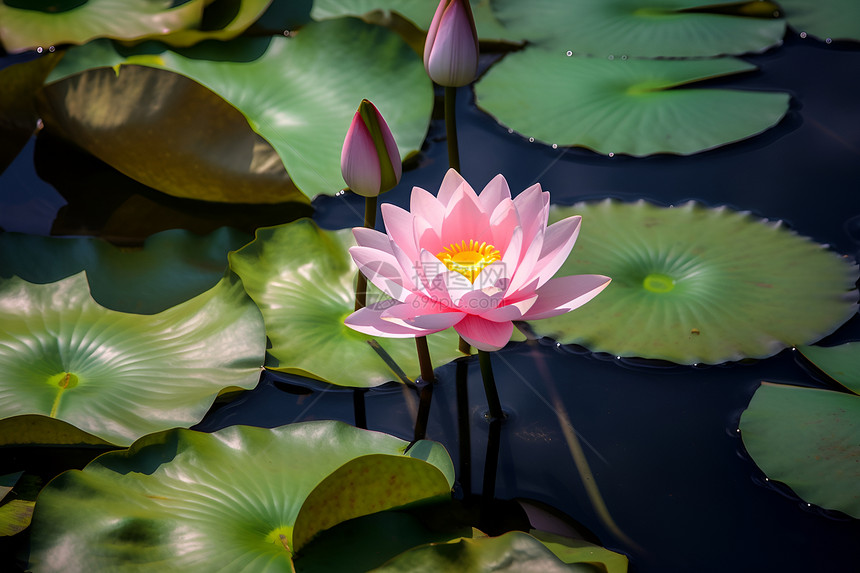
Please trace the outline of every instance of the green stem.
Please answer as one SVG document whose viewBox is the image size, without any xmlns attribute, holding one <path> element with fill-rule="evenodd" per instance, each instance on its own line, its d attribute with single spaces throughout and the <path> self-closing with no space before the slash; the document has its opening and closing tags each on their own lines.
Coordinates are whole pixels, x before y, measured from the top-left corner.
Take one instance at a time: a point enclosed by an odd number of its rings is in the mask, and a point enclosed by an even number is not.
<svg viewBox="0 0 860 573">
<path fill-rule="evenodd" d="M 505 416 L 501 406 L 500 401 L 493 374 L 490 353 L 479 349 L 478 352 L 479 363 L 484 387 L 488 403 L 490 421 L 497 420 L 503 420 Z"/>
<path fill-rule="evenodd" d="M 459 337 L 459 351 L 466 355 L 471 355 L 471 347 L 469 343 L 465 341 L 462 337 Z"/>
<path fill-rule="evenodd" d="M 415 339 L 416 346 L 419 362 L 421 378 L 428 383 L 435 383 L 435 377 L 429 352 L 429 349 L 426 336 L 416 336 Z"/>
<path fill-rule="evenodd" d="M 468 391 L 468 359 L 464 358 L 456 360 L 456 403 L 458 423 L 458 435 L 460 466 L 459 475 L 465 501 L 470 501 L 472 494 L 471 453 L 470 418 L 470 413 Z"/>
<path fill-rule="evenodd" d="M 449 167 L 454 169 L 460 173 L 460 163 L 456 124 L 456 117 L 455 113 L 456 103 L 456 87 L 445 87 L 444 96 L 445 121 L 448 151 Z"/>
<path fill-rule="evenodd" d="M 365 197 L 364 227 L 372 229 L 375 227 L 378 197 Z M 366 306 L 367 286 L 367 278 L 359 271 L 356 284 L 355 299 L 355 310 L 358 310 Z"/>
<path fill-rule="evenodd" d="M 413 443 L 419 440 L 425 439 L 431 404 L 434 384 L 427 383 L 420 390 L 419 406 L 414 431 Z"/>
</svg>

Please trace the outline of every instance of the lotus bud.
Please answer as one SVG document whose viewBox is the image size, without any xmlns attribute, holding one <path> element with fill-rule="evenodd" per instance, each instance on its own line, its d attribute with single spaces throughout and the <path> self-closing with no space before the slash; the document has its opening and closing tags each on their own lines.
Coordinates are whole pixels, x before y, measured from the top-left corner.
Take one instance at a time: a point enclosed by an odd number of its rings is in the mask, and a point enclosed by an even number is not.
<svg viewBox="0 0 860 573">
<path fill-rule="evenodd" d="M 344 141 L 341 158 L 341 167 L 343 179 L 353 192 L 366 197 L 374 197 L 396 186 L 401 177 L 402 171 L 401 157 L 392 134 L 386 122 L 375 106 L 364 98 L 355 114 Z"/>
<path fill-rule="evenodd" d="M 475 79 L 477 73 L 479 49 L 477 32 L 469 0 L 441 0 L 438 6 L 428 31 L 425 43 L 424 58 L 425 69 L 432 80 L 441 86 L 456 87 L 467 85 Z"/>
</svg>

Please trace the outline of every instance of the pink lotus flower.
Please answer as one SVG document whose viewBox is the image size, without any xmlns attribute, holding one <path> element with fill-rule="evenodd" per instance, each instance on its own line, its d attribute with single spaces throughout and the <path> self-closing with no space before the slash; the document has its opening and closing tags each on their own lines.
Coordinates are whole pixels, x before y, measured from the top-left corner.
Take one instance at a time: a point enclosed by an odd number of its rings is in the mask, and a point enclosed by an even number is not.
<svg viewBox="0 0 860 573">
<path fill-rule="evenodd" d="M 581 217 L 570 217 L 547 227 L 549 196 L 537 183 L 512 199 L 506 180 L 499 174 L 478 195 L 453 168 L 446 174 L 437 197 L 418 187 L 412 189 L 410 212 L 388 203 L 381 207 L 387 235 L 371 229 L 357 228 L 353 230 L 358 246 L 350 248 L 350 253 L 362 273 L 391 298 L 356 311 L 345 320 L 346 326 L 369 335 L 387 337 L 410 337 L 426 335 L 452 327 L 468 342 L 480 350 L 498 350 L 510 340 L 514 320 L 532 320 L 560 315 L 585 304 L 607 286 L 611 279 L 600 275 L 580 275 L 551 278 L 565 261 L 578 235 Z"/>
<path fill-rule="evenodd" d="M 353 192 L 366 197 L 375 197 L 397 185 L 401 177 L 402 167 L 400 154 L 392 134 L 386 122 L 375 106 L 368 100 L 364 98 L 354 116 L 344 141 L 341 158 L 342 177 Z"/>
<path fill-rule="evenodd" d="M 475 79 L 478 67 L 479 43 L 475 24 L 469 0 L 441 0 L 434 15 L 425 40 L 424 59 L 425 69 L 432 80 L 441 86 L 457 87 L 469 84 Z"/>
</svg>

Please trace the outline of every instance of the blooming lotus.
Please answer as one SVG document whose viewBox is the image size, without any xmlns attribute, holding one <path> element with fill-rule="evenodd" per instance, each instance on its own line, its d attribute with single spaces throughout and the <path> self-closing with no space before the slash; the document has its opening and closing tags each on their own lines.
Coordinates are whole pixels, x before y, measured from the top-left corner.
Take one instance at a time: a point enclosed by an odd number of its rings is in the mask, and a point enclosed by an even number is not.
<svg viewBox="0 0 860 573">
<path fill-rule="evenodd" d="M 442 86 L 455 87 L 466 85 L 474 81 L 478 68 L 479 42 L 469 0 L 441 0 L 430 24 L 425 42 L 424 57 L 425 69 L 432 80 Z"/>
<path fill-rule="evenodd" d="M 552 278 L 570 253 L 579 232 L 581 217 L 573 216 L 548 226 L 549 195 L 537 183 L 512 199 L 506 180 L 499 174 L 479 194 L 453 169 L 446 174 L 437 197 L 418 187 L 412 189 L 410 212 L 388 203 L 381 208 L 387 234 L 364 228 L 353 229 L 358 246 L 350 248 L 350 254 L 366 278 L 390 297 L 352 313 L 345 322 L 349 327 L 369 335 L 387 337 L 409 337 L 425 335 L 453 327 L 463 339 L 480 350 L 498 350 L 510 340 L 514 320 L 532 320 L 561 315 L 586 303 L 607 286 L 611 279 L 600 275 L 580 275 Z"/>
</svg>

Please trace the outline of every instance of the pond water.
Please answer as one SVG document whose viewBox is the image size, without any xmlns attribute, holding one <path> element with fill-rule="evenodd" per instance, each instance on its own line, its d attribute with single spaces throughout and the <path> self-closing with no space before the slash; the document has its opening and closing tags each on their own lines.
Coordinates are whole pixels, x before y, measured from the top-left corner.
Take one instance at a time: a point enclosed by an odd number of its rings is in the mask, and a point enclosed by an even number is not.
<svg viewBox="0 0 860 573">
<path fill-rule="evenodd" d="M 805 504 L 785 488 L 768 482 L 746 453 L 737 432 L 738 419 L 761 380 L 826 387 L 790 348 L 767 360 L 707 367 L 673 366 L 618 359 L 544 340 L 512 344 L 492 357 L 502 402 L 511 417 L 502 425 L 496 497 L 534 499 L 558 508 L 590 530 L 606 546 L 631 556 L 630 572 L 785 571 L 855 571 L 860 521 Z M 761 70 L 730 80 L 739 89 L 788 91 L 792 96 L 792 108 L 780 125 L 752 139 L 693 156 L 603 157 L 582 149 L 552 148 L 515 135 L 476 108 L 469 91 L 461 89 L 458 108 L 463 174 L 478 190 L 498 172 L 505 175 L 514 193 L 538 181 L 557 203 L 612 197 L 628 200 L 645 198 L 666 206 L 694 199 L 710 206 L 726 205 L 767 218 L 784 220 L 792 229 L 854 257 L 860 247 L 860 108 L 857 104 L 860 51 L 855 46 L 789 37 L 783 47 L 747 59 Z M 66 200 L 35 174 L 71 187 L 75 177 L 102 181 L 108 191 L 139 193 L 176 211 L 201 211 L 199 204 L 159 197 L 94 160 L 84 175 L 74 167 L 81 153 L 51 141 L 32 142 L 0 177 L 0 228 L 37 234 L 98 234 L 96 211 L 110 205 L 103 199 L 81 207 L 70 195 L 59 225 L 53 219 Z M 198 428 L 209 431 L 237 423 L 271 427 L 298 421 L 325 419 L 353 421 L 353 392 L 282 375 L 266 375 L 258 388 L 210 412 Z M 471 472 L 471 480 L 459 486 L 458 493 L 480 494 L 489 425 L 482 419 L 486 406 L 476 359 L 459 367 L 467 377 L 470 449 L 460 444 L 457 405 L 457 363 L 440 366 L 426 437 L 444 443 L 459 471 Z M 417 397 L 397 385 L 366 392 L 368 427 L 411 440 Z M 413 184 L 435 192 L 447 168 L 443 124 L 435 120 L 419 162 L 383 200 L 405 206 Z M 560 416 L 567 416 L 580 438 L 594 478 L 613 519 L 624 535 L 606 526 L 592 506 L 564 435 Z M 361 225 L 362 198 L 346 195 L 315 200 L 313 218 L 325 228 Z M 290 211 L 212 207 L 207 213 L 210 225 L 234 223 L 247 230 L 294 216 Z M 835 343 L 860 338 L 860 326 L 856 317 L 826 341 Z M 709 86 L 728 84 L 728 80 L 711 80 Z"/>
</svg>

